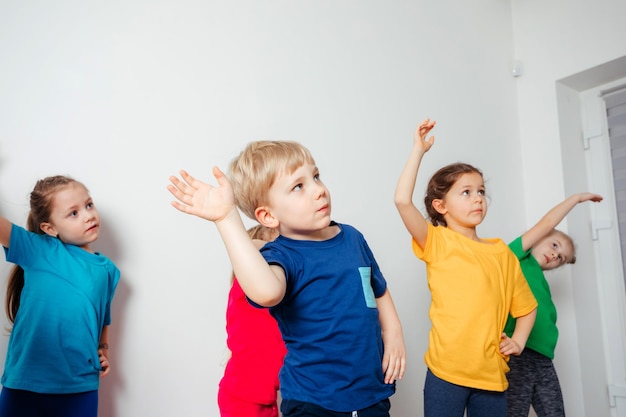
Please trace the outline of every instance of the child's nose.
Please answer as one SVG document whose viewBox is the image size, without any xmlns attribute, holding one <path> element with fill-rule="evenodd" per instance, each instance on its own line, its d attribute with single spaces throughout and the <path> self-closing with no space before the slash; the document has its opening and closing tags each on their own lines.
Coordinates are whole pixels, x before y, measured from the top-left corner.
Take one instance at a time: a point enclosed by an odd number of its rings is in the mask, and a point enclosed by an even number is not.
<svg viewBox="0 0 626 417">
<path fill-rule="evenodd" d="M 316 198 L 319 198 L 325 195 L 326 192 L 325 187 L 321 186 L 323 185 L 318 184 L 317 186 L 316 193 Z"/>
</svg>

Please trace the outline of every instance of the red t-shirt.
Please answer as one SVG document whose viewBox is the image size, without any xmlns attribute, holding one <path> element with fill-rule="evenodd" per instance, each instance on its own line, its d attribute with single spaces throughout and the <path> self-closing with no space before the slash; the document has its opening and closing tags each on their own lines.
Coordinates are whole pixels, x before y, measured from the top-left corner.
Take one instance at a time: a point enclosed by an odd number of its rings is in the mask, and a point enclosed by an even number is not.
<svg viewBox="0 0 626 417">
<path fill-rule="evenodd" d="M 283 358 L 287 352 L 275 319 L 269 313 L 268 309 L 254 307 L 248 303 L 244 292 L 235 278 L 229 294 L 226 316 L 227 345 L 232 354 L 226 366 L 224 375 L 220 382 L 220 388 L 229 394 L 251 402 L 262 404 L 271 404 L 276 402 L 279 385 L 278 374 L 283 362 Z"/>
</svg>

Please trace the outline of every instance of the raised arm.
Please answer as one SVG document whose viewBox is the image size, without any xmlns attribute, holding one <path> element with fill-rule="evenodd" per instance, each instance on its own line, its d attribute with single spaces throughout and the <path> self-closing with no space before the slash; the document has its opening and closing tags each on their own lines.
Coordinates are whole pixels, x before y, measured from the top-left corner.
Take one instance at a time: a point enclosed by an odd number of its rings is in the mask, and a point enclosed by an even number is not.
<svg viewBox="0 0 626 417">
<path fill-rule="evenodd" d="M 576 205 L 583 202 L 588 201 L 598 202 L 602 201 L 603 197 L 597 194 L 589 193 L 585 192 L 572 195 L 554 207 L 549 211 L 530 229 L 522 235 L 522 247 L 525 252 L 538 242 L 555 228 Z"/>
<path fill-rule="evenodd" d="M 0 216 L 0 244 L 5 247 L 9 247 L 11 232 L 12 228 L 12 224 L 9 220 L 5 218 Z"/>
<path fill-rule="evenodd" d="M 408 159 L 401 173 L 395 190 L 394 201 L 397 209 L 405 226 L 419 246 L 423 248 L 426 242 L 428 227 L 425 218 L 413 203 L 413 195 L 419 168 L 422 159 L 424 155 L 432 146 L 434 142 L 433 136 L 426 140 L 427 135 L 434 127 L 436 122 L 426 118 L 417 128 L 414 135 L 414 143 Z"/>
<path fill-rule="evenodd" d="M 219 168 L 215 167 L 213 173 L 218 183 L 217 187 L 201 182 L 190 175 L 185 171 L 180 172 L 182 180 L 174 176 L 170 177 L 171 184 L 167 188 L 178 201 L 173 201 L 172 205 L 181 212 L 197 216 L 213 222 L 216 226 L 224 243 L 239 283 L 247 296 L 261 306 L 272 306 L 277 304 L 284 296 L 286 284 L 284 274 L 280 268 L 270 268 L 247 233 L 239 212 L 234 202 L 234 195 L 230 182 Z"/>
</svg>

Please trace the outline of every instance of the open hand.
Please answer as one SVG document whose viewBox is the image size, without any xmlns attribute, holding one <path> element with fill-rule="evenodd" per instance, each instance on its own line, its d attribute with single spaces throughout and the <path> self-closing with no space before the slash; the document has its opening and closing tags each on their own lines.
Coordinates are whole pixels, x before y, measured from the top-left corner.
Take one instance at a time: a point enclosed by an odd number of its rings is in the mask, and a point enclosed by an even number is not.
<svg viewBox="0 0 626 417">
<path fill-rule="evenodd" d="M 182 212 L 194 215 L 212 221 L 216 222 L 226 217 L 232 210 L 236 210 L 234 199 L 234 194 L 229 180 L 219 168 L 213 167 L 213 173 L 218 183 L 217 187 L 212 186 L 195 178 L 182 169 L 180 172 L 181 179 L 174 176 L 169 177 L 171 184 L 167 187 L 170 192 L 178 201 L 173 201 L 172 206 Z"/>
</svg>

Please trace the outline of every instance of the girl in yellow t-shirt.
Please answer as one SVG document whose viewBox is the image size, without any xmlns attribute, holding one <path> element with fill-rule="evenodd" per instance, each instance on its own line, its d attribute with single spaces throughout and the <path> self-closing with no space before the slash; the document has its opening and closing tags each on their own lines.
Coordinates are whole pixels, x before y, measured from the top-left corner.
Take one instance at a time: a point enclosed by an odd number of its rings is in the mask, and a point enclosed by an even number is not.
<svg viewBox="0 0 626 417">
<path fill-rule="evenodd" d="M 424 201 L 430 222 L 422 214 L 411 201 L 422 156 L 434 145 L 434 136 L 426 139 L 436 122 L 427 119 L 416 128 L 412 150 L 398 181 L 395 193 L 395 204 L 404 223 L 413 238 L 413 252 L 426 263 L 428 283 L 432 298 L 429 314 L 432 325 L 429 335 L 429 346 L 424 358 L 428 368 L 424 390 L 424 417 L 462 417 L 467 410 L 467 416 L 506 417 L 507 362 L 509 355 L 518 355 L 522 352 L 535 319 L 537 303 L 521 271 L 518 260 L 503 241 L 497 238 L 479 238 L 475 229 L 487 215 L 487 205 L 483 176 L 479 169 L 464 163 L 455 163 L 439 169 L 429 181 Z M 509 313 L 517 319 L 517 325 L 510 339 L 503 331 Z"/>
</svg>

